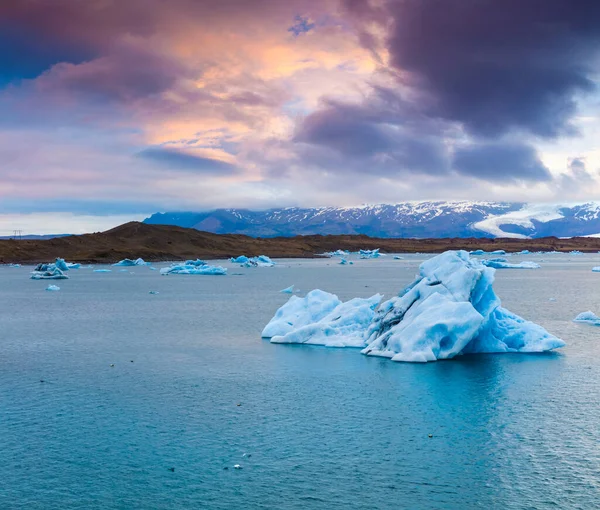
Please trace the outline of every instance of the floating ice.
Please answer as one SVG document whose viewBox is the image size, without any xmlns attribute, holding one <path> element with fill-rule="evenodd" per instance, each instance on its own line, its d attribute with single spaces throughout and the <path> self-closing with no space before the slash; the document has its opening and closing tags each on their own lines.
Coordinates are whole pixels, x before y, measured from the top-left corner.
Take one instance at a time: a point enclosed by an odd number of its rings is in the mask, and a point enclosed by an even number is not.
<svg viewBox="0 0 600 510">
<path fill-rule="evenodd" d="M 583 312 L 577 315 L 573 322 L 590 324 L 591 325 L 600 326 L 600 317 L 596 316 L 592 311 L 586 311 L 588 312 Z"/>
<path fill-rule="evenodd" d="M 291 294 L 292 294 L 295 292 L 294 287 L 294 285 L 291 285 L 291 286 L 281 290 L 280 293 Z"/>
<path fill-rule="evenodd" d="M 15 263 L 10 263 L 9 262 L 8 267 L 15 268 L 20 268 L 21 266 L 21 264 Z"/>
<path fill-rule="evenodd" d="M 147 263 L 141 258 L 136 259 L 134 260 L 126 258 L 114 264 L 111 265 L 116 266 L 123 266 L 127 267 L 136 266 L 147 265 Z"/>
<path fill-rule="evenodd" d="M 52 266 L 45 270 L 35 270 L 31 275 L 31 279 L 40 280 L 51 279 L 55 280 L 62 279 L 68 279 L 69 277 L 63 273 L 60 269 L 51 264 L 52 265 L 44 265 L 47 267 Z"/>
<path fill-rule="evenodd" d="M 55 285 L 50 285 L 44 290 L 49 291 L 59 291 L 60 289 L 61 288 Z"/>
<path fill-rule="evenodd" d="M 339 264 L 344 265 L 348 265 L 348 263 L 347 259 L 343 258 L 341 258 Z"/>
<path fill-rule="evenodd" d="M 69 269 L 64 259 L 60 258 L 56 258 L 55 266 L 62 271 L 68 271 Z"/>
<path fill-rule="evenodd" d="M 469 252 L 472 255 L 484 255 L 487 253 L 484 250 L 480 249 Z"/>
<path fill-rule="evenodd" d="M 92 271 L 96 273 L 108 273 L 112 271 L 113 270 L 107 269 L 96 269 Z"/>
<path fill-rule="evenodd" d="M 232 263 L 243 264 L 249 261 L 248 257 L 242 255 L 234 259 L 233 256 L 230 260 Z"/>
<path fill-rule="evenodd" d="M 397 255 L 392 258 L 395 260 L 403 260 L 403 257 Z"/>
<path fill-rule="evenodd" d="M 200 266 L 181 264 L 175 264 L 169 267 L 163 268 L 159 271 L 161 275 L 177 274 L 190 275 L 227 275 L 227 269 L 220 266 L 214 266 L 206 265 Z"/>
<path fill-rule="evenodd" d="M 186 260 L 184 265 L 189 266 L 194 266 L 198 267 L 200 266 L 204 266 L 208 265 L 207 262 L 204 261 L 200 259 L 195 259 L 197 260 Z"/>
<path fill-rule="evenodd" d="M 504 250 L 496 250 L 489 253 L 492 255 L 506 255 L 506 251 Z"/>
<path fill-rule="evenodd" d="M 379 247 L 378 249 L 370 250 L 359 250 L 359 255 L 361 259 L 368 259 L 377 258 L 381 256 L 379 252 Z"/>
<path fill-rule="evenodd" d="M 155 291 L 153 290 L 148 292 L 150 293 L 148 294 L 155 295 L 159 294 L 159 291 Z"/>
<path fill-rule="evenodd" d="M 273 267 L 275 264 L 275 262 L 271 260 L 268 256 L 264 255 L 259 255 L 261 256 L 249 258 L 245 257 L 246 259 L 242 264 L 241 262 L 241 267 Z M 238 260 L 242 257 L 237 257 L 239 258 L 235 260 Z"/>
<path fill-rule="evenodd" d="M 494 259 L 489 259 L 480 261 L 486 266 L 497 269 L 537 269 L 541 267 L 538 263 L 533 262 L 529 261 L 523 261 L 520 263 L 508 263 L 507 259 L 501 258 L 496 258 Z"/>
<path fill-rule="evenodd" d="M 517 254 L 524 255 L 532 253 L 530 251 L 525 249 L 526 250 L 523 250 Z"/>
<path fill-rule="evenodd" d="M 350 253 L 351 252 L 339 249 L 338 250 L 330 252 L 325 252 L 324 255 L 331 257 L 337 256 L 344 257 L 350 254 Z"/>
<path fill-rule="evenodd" d="M 263 337 L 271 338 L 272 342 L 316 343 L 335 346 L 366 346 L 361 352 L 368 355 L 387 357 L 395 361 L 423 362 L 451 358 L 461 354 L 483 352 L 541 352 L 565 346 L 564 342 L 549 333 L 540 326 L 525 320 L 502 307 L 492 287 L 495 271 L 475 259 L 470 259 L 467 251 L 448 251 L 421 263 L 419 276 L 400 295 L 381 304 L 370 322 L 358 320 L 355 300 L 342 304 L 337 297 L 319 290 L 312 291 L 303 299 L 293 297 L 279 310 L 263 332 Z"/>
<path fill-rule="evenodd" d="M 574 250 L 568 253 L 571 255 L 583 255 L 583 252 L 582 252 L 578 250 Z"/>
<path fill-rule="evenodd" d="M 592 272 L 600 272 L 600 266 L 597 266 L 592 268 Z"/>
<path fill-rule="evenodd" d="M 377 294 L 367 299 L 355 298 L 343 303 L 334 295 L 318 290 L 313 290 L 303 300 L 294 296 L 278 310 L 275 316 L 263 332 L 263 337 L 270 338 L 271 343 L 295 343 L 324 345 L 330 347 L 364 347 L 364 332 L 373 318 L 376 308 L 381 300 L 382 296 Z M 281 334 L 274 334 L 277 330 Z"/>
</svg>

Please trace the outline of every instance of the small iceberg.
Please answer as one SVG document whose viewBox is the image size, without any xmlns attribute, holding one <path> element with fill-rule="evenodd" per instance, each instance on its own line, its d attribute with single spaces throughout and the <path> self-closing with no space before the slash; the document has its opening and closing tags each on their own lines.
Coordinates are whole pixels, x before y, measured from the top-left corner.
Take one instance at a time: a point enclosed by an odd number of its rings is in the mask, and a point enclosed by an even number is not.
<svg viewBox="0 0 600 510">
<path fill-rule="evenodd" d="M 108 273 L 112 271 L 113 270 L 107 269 L 94 269 L 93 272 L 98 273 Z"/>
<path fill-rule="evenodd" d="M 394 361 L 423 362 L 445 359 L 468 353 L 541 352 L 563 347 L 565 343 L 538 325 L 526 320 L 503 308 L 493 289 L 495 270 L 470 257 L 466 251 L 448 251 L 421 263 L 417 278 L 397 296 L 383 303 L 374 311 L 380 298 L 379 294 L 366 300 L 353 300 L 343 303 L 334 295 L 318 290 L 312 291 L 303 299 L 294 296 L 279 309 L 261 334 L 275 343 L 316 343 L 321 345 L 363 347 L 362 354 L 389 358 Z M 368 321 L 368 307 L 373 313 Z"/>
<path fill-rule="evenodd" d="M 349 255 L 350 253 L 351 252 L 339 249 L 338 250 L 330 252 L 325 252 L 323 255 L 330 257 L 341 256 L 339 257 L 344 257 Z"/>
<path fill-rule="evenodd" d="M 341 258 L 339 264 L 342 265 L 348 265 L 348 263 L 347 259 L 343 258 Z"/>
<path fill-rule="evenodd" d="M 60 287 L 55 285 L 50 285 L 44 290 L 49 291 L 60 291 Z"/>
<path fill-rule="evenodd" d="M 394 257 L 393 255 L 393 260 L 403 260 L 403 257 L 396 255 Z"/>
<path fill-rule="evenodd" d="M 177 274 L 184 275 L 227 275 L 227 269 L 220 266 L 215 266 L 205 265 L 201 266 L 181 264 L 175 264 L 169 267 L 163 268 L 159 271 L 161 275 Z"/>
<path fill-rule="evenodd" d="M 21 264 L 15 263 L 10 263 L 9 262 L 8 267 L 15 268 L 20 268 L 21 266 Z"/>
<path fill-rule="evenodd" d="M 488 254 L 495 255 L 506 255 L 506 251 L 504 250 L 496 250 L 491 252 Z"/>
<path fill-rule="evenodd" d="M 479 250 L 469 251 L 470 255 L 484 255 L 487 253 L 483 250 L 481 249 L 477 249 Z"/>
<path fill-rule="evenodd" d="M 245 262 L 241 263 L 241 267 L 271 267 L 275 266 L 275 262 L 271 260 L 268 256 L 264 255 L 257 256 L 259 257 L 245 258 L 247 259 Z"/>
<path fill-rule="evenodd" d="M 583 312 L 577 315 L 573 322 L 579 323 L 583 323 L 596 326 L 600 326 L 600 317 L 596 316 L 592 311 L 586 311 L 588 312 Z"/>
<path fill-rule="evenodd" d="M 230 260 L 230 262 L 238 264 L 243 264 L 247 262 L 248 262 L 249 258 L 243 255 L 240 256 L 236 258 L 232 257 Z"/>
<path fill-rule="evenodd" d="M 209 265 L 204 261 L 200 259 L 195 259 L 197 260 L 186 260 L 184 264 L 184 265 L 189 266 L 193 266 L 197 267 Z"/>
<path fill-rule="evenodd" d="M 279 291 L 281 293 L 289 294 L 293 294 L 295 292 L 294 285 L 290 285 L 292 286 L 286 288 Z"/>
<path fill-rule="evenodd" d="M 518 252 L 518 254 L 523 255 L 527 255 L 531 253 L 530 251 L 525 249 L 520 252 Z"/>
<path fill-rule="evenodd" d="M 58 268 L 52 264 L 45 266 L 53 266 L 45 270 L 38 271 L 37 268 L 31 275 L 31 279 L 38 280 L 42 280 L 51 279 L 53 280 L 66 279 L 70 278 L 65 274 Z"/>
<path fill-rule="evenodd" d="M 278 310 L 273 318 L 263 331 L 262 336 L 270 339 L 271 343 L 292 343 L 322 345 L 329 347 L 361 347 L 365 344 L 363 338 L 365 329 L 374 317 L 375 311 L 382 297 L 379 293 L 367 299 L 355 298 L 344 303 L 335 295 L 317 289 L 310 292 L 303 299 L 293 295 L 289 301 Z"/>
<path fill-rule="evenodd" d="M 361 259 L 371 259 L 378 258 L 382 255 L 379 253 L 380 249 L 378 248 L 379 249 L 369 250 L 359 250 L 359 255 Z"/>
<path fill-rule="evenodd" d="M 600 266 L 597 266 L 592 268 L 592 272 L 600 272 Z"/>
<path fill-rule="evenodd" d="M 507 259 L 501 258 L 497 258 L 493 259 L 489 259 L 480 261 L 488 267 L 499 269 L 537 269 L 541 267 L 540 264 L 534 262 L 528 261 L 524 261 L 520 263 L 509 263 Z"/>
<path fill-rule="evenodd" d="M 148 294 L 154 295 L 158 295 L 159 293 L 159 291 L 155 291 L 153 290 L 148 292 L 150 293 Z"/>
<path fill-rule="evenodd" d="M 134 260 L 126 258 L 116 263 L 112 264 L 114 266 L 122 266 L 127 267 L 138 266 L 147 265 L 147 264 L 142 258 L 138 258 Z"/>
</svg>

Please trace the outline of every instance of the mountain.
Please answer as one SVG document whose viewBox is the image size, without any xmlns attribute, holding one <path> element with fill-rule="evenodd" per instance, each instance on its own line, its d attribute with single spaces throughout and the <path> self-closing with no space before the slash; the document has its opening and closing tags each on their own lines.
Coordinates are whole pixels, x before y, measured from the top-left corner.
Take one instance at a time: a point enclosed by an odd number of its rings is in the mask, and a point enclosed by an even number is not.
<svg viewBox="0 0 600 510">
<path fill-rule="evenodd" d="M 173 225 L 215 233 L 242 234 L 254 237 L 268 237 L 304 235 L 349 235 L 364 234 L 372 237 L 391 238 L 501 237 L 524 238 L 586 236 L 600 234 L 600 201 L 578 204 L 535 204 L 504 202 L 479 202 L 473 201 L 439 202 L 409 202 L 390 205 L 368 205 L 357 207 L 285 208 L 256 211 L 244 209 L 221 209 L 205 212 L 175 212 L 157 213 L 146 219 L 143 223 L 161 225 Z"/>
<path fill-rule="evenodd" d="M 182 260 L 196 258 L 221 259 L 244 254 L 248 256 L 267 254 L 272 257 L 313 257 L 318 254 L 339 249 L 353 251 L 378 248 L 387 253 L 437 253 L 450 249 L 483 250 L 487 251 L 504 250 L 508 252 L 531 251 L 565 251 L 577 250 L 596 253 L 600 248 L 600 238 L 586 238 L 559 239 L 554 237 L 535 239 L 493 239 L 489 238 L 415 239 L 372 238 L 362 235 L 320 236 L 322 235 L 267 238 L 257 238 L 236 234 L 215 234 L 176 226 L 162 225 L 151 225 L 135 222 L 130 222 L 105 232 L 61 237 L 45 240 L 0 240 L 0 263 L 18 262 L 23 263 L 49 262 L 60 256 L 69 261 L 78 262 L 110 263 L 125 258 L 141 257 L 147 261 Z"/>
</svg>

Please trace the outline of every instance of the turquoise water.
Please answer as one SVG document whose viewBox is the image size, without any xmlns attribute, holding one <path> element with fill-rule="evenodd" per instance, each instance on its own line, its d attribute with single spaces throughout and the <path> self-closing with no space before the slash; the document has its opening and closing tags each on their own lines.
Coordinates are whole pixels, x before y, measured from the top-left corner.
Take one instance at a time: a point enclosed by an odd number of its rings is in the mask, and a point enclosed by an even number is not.
<svg viewBox="0 0 600 510">
<path fill-rule="evenodd" d="M 333 260 L 281 261 L 276 268 L 232 269 L 227 277 L 163 276 L 144 267 L 127 272 L 95 273 L 86 268 L 73 272 L 70 280 L 57 282 L 60 292 L 44 292 L 48 283 L 27 280 L 29 268 L 0 267 L 2 316 L 0 338 L 0 509 L 53 509 L 78 508 L 133 509 L 215 508 L 338 509 L 596 508 L 600 500 L 600 329 L 570 322 L 577 313 L 590 309 L 600 313 L 600 274 L 591 273 L 591 266 L 600 265 L 600 256 L 545 256 L 522 257 L 543 262 L 541 270 L 498 270 L 496 290 L 507 308 L 539 323 L 569 343 L 561 352 L 541 355 L 480 355 L 423 365 L 400 364 L 360 355 L 359 351 L 269 344 L 259 338 L 263 326 L 288 296 L 277 292 L 293 283 L 304 291 L 317 287 L 337 293 L 342 299 L 381 292 L 389 296 L 411 281 L 421 256 L 356 262 L 354 266 L 337 266 Z"/>
</svg>

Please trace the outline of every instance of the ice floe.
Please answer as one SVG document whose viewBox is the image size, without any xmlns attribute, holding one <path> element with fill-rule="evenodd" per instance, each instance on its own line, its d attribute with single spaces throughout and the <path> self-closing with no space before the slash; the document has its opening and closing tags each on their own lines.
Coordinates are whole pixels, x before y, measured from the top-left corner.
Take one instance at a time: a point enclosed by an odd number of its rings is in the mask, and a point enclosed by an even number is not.
<svg viewBox="0 0 600 510">
<path fill-rule="evenodd" d="M 273 343 L 297 343 L 322 345 L 332 347 L 362 347 L 364 343 L 364 331 L 373 318 L 376 308 L 381 300 L 382 296 L 378 294 L 366 299 L 356 298 L 342 303 L 337 296 L 320 290 L 313 290 L 304 298 L 293 297 L 279 309 L 270 323 L 265 327 L 262 336 L 269 339 Z"/>
<path fill-rule="evenodd" d="M 46 269 L 42 269 L 33 271 L 31 275 L 31 279 L 38 280 L 42 280 L 51 279 L 53 280 L 66 279 L 70 278 L 66 274 L 58 268 L 52 264 L 48 265 L 41 265 L 46 267 Z"/>
<path fill-rule="evenodd" d="M 482 260 L 481 262 L 488 267 L 499 269 L 537 269 L 541 267 L 540 264 L 534 262 L 528 261 L 523 261 L 520 263 L 509 263 L 507 259 L 501 258 L 495 258 L 493 259 Z"/>
<path fill-rule="evenodd" d="M 416 279 L 397 296 L 381 304 L 368 321 L 365 307 L 375 311 L 380 295 L 368 299 L 341 303 L 337 296 L 318 290 L 312 291 L 303 299 L 294 296 L 280 308 L 264 330 L 262 336 L 268 338 L 274 343 L 313 343 L 325 345 L 363 347 L 363 354 L 390 358 L 395 361 L 422 362 L 451 358 L 466 353 L 515 352 L 542 352 L 565 346 L 564 342 L 538 325 L 524 319 L 503 308 L 492 287 L 495 270 L 470 257 L 466 251 L 449 251 L 422 262 Z"/>
<path fill-rule="evenodd" d="M 600 326 L 600 317 L 596 316 L 592 311 L 588 311 L 578 314 L 572 322 L 583 323 L 588 324 L 596 326 Z"/>
<path fill-rule="evenodd" d="M 126 266 L 124 267 L 138 266 L 147 265 L 147 264 L 142 258 L 138 258 L 134 260 L 126 258 L 116 263 L 112 264 L 114 266 Z"/>
<path fill-rule="evenodd" d="M 160 269 L 160 274 L 163 275 L 175 274 L 186 275 L 227 275 L 227 269 L 220 266 L 201 265 L 201 266 L 182 264 L 174 264 L 174 265 Z"/>
</svg>

